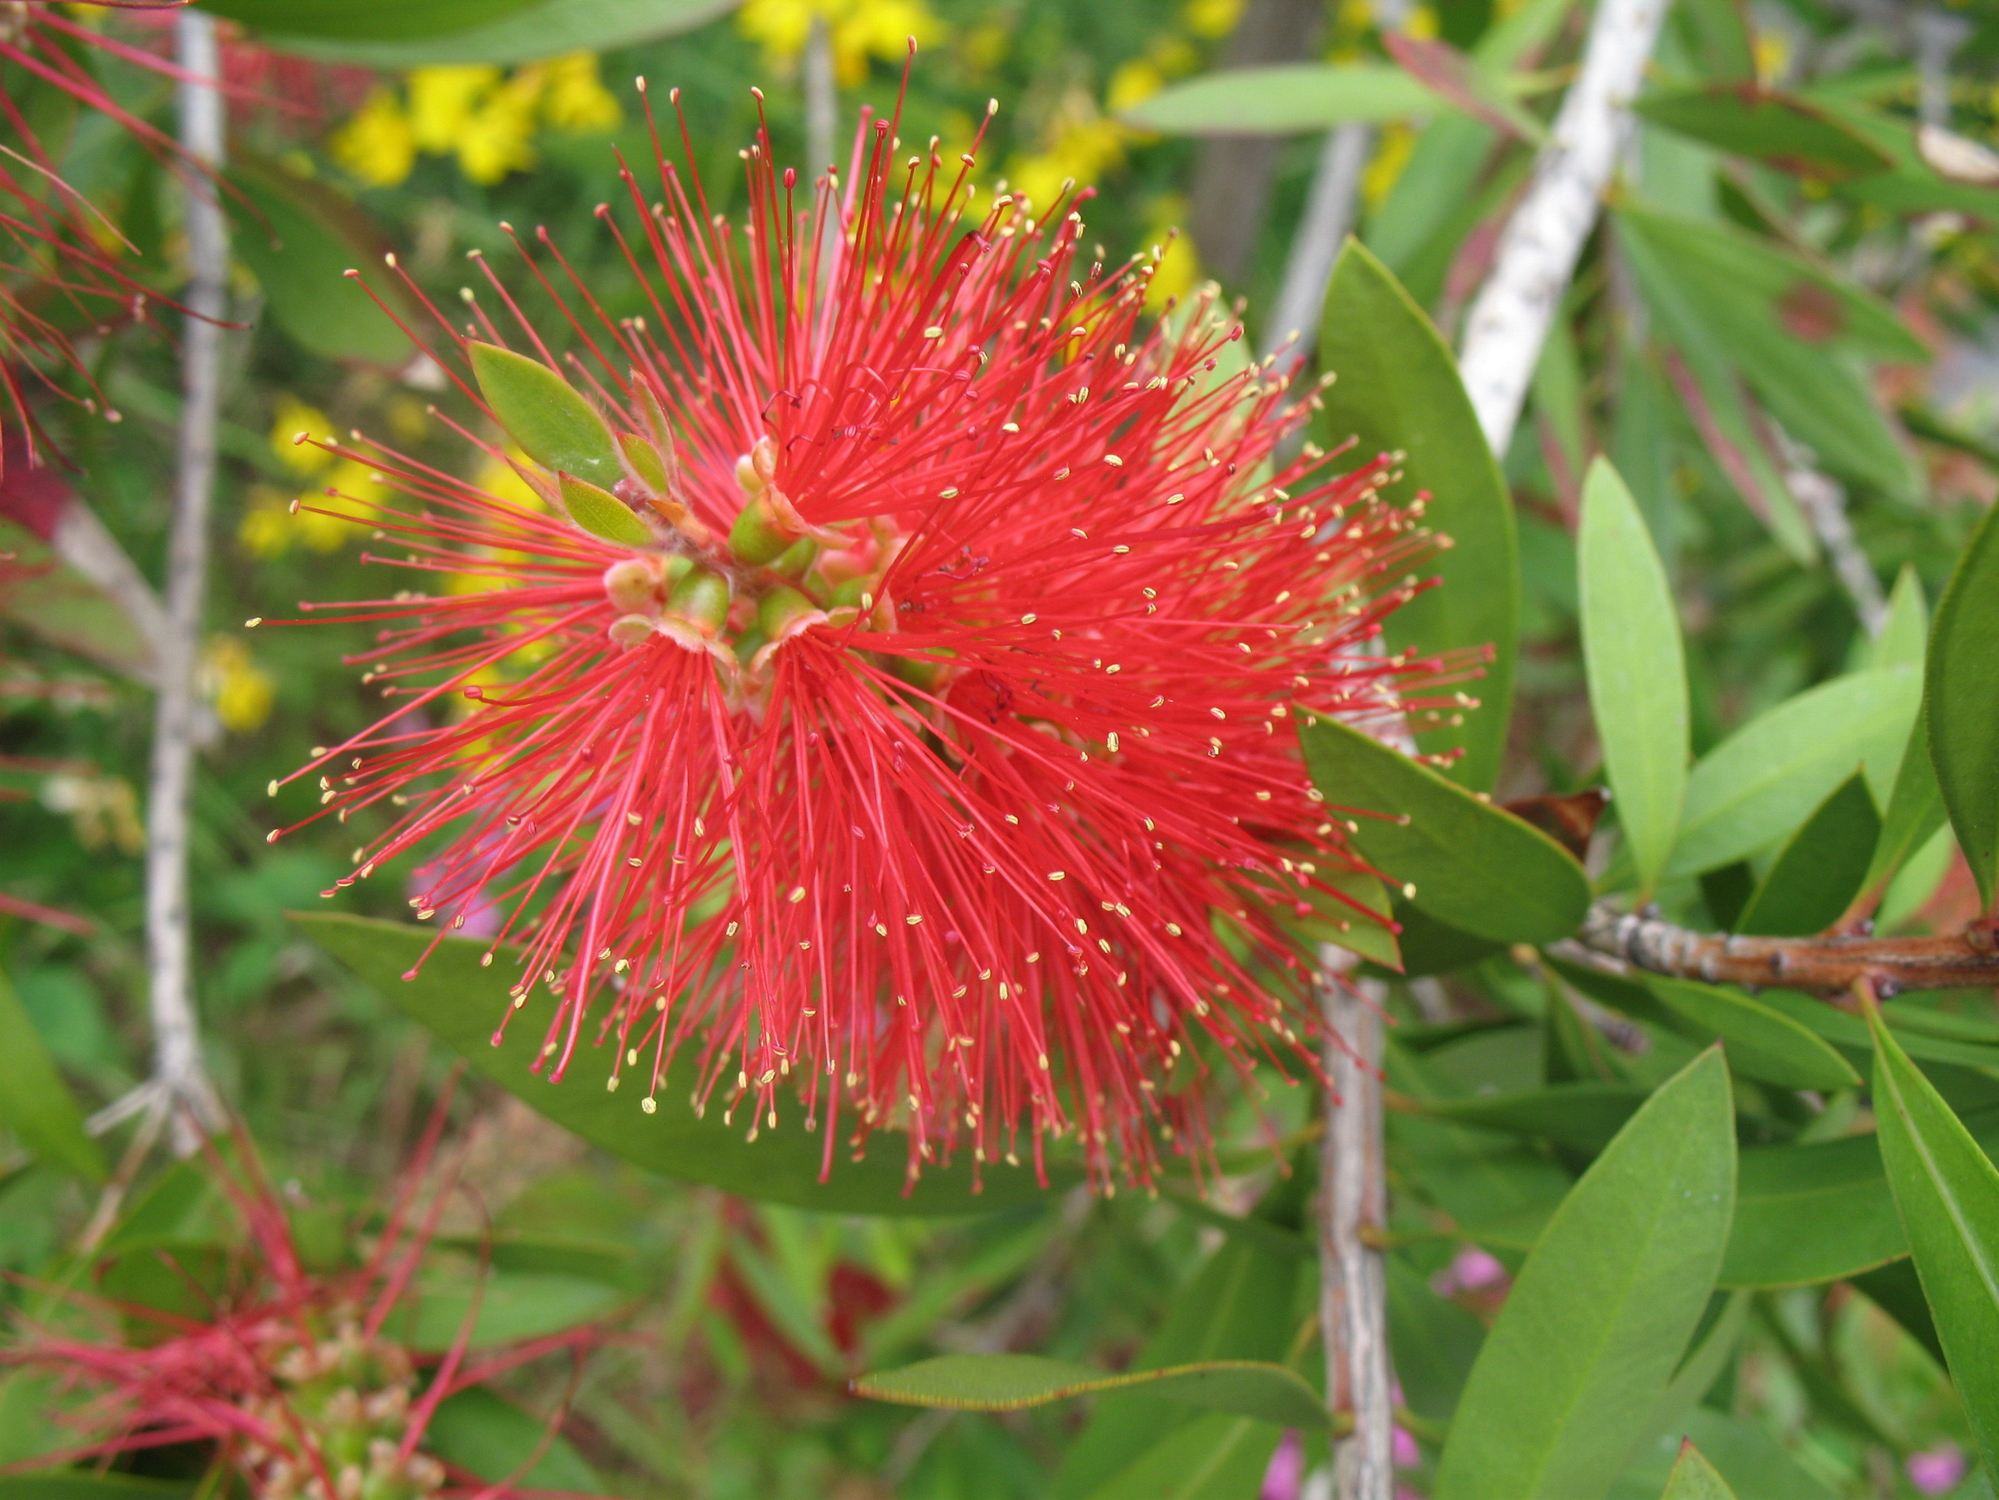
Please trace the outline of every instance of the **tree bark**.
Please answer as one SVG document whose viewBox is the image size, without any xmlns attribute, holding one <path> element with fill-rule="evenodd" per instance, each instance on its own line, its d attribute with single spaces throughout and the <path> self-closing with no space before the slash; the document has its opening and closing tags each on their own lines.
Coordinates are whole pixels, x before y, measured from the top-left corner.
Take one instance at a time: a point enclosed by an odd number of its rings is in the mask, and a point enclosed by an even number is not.
<svg viewBox="0 0 1999 1500">
<path fill-rule="evenodd" d="M 1189 231 L 1205 271 L 1225 284 L 1236 285 L 1249 273 L 1262 232 L 1272 181 L 1286 141 L 1270 136 L 1215 136 L 1204 141 L 1198 151 L 1188 214 Z M 1249 0 L 1219 61 L 1226 68 L 1294 62 L 1311 56 L 1324 30 L 1324 0 Z"/>
</svg>

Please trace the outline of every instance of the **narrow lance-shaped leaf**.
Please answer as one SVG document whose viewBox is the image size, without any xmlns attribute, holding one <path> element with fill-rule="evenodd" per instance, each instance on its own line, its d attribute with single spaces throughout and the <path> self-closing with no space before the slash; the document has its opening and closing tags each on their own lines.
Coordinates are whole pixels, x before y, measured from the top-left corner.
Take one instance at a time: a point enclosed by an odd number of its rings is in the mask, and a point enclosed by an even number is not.
<svg viewBox="0 0 1999 1500">
<path fill-rule="evenodd" d="M 1957 566 L 1937 610 L 1927 658 L 1926 709 L 1930 746 L 1943 801 L 1982 898 L 1990 906 L 1999 896 L 1999 508 L 1987 510 Z"/>
<path fill-rule="evenodd" d="M 1878 837 L 1861 889 L 1863 900 L 1878 895 L 1892 877 L 1947 822 L 1945 810 L 1928 741 L 1928 714 L 1920 712 L 1914 720 Z"/>
<path fill-rule="evenodd" d="M 1518 545 L 1511 498 L 1479 426 L 1447 345 L 1401 284 L 1371 252 L 1356 242 L 1343 249 L 1329 286 L 1319 345 L 1322 364 L 1339 377 L 1325 392 L 1316 430 L 1332 444 L 1355 438 L 1361 455 L 1399 451 L 1406 491 L 1428 493 L 1423 523 L 1452 543 L 1426 562 L 1441 583 L 1394 612 L 1385 627 L 1389 646 L 1424 653 L 1490 650 L 1490 663 L 1465 694 L 1480 706 L 1411 722 L 1419 745 L 1426 751 L 1462 750 L 1448 775 L 1475 790 L 1490 789 L 1503 751 L 1511 705 L 1520 616 Z"/>
<path fill-rule="evenodd" d="M 655 544 L 655 538 L 641 519 L 609 491 L 565 473 L 560 476 L 559 487 L 562 503 L 571 520 L 586 533 L 607 541 L 635 547 L 646 547 Z"/>
<path fill-rule="evenodd" d="M 1069 1361 L 1019 1354 L 946 1355 L 892 1371 L 869 1374 L 852 1382 L 853 1393 L 874 1400 L 946 1409 L 992 1411 L 1019 1410 L 1079 1396 L 1142 1388 L 1187 1404 L 1258 1418 L 1281 1426 L 1324 1428 L 1330 1424 L 1327 1409 L 1301 1377 L 1282 1365 L 1253 1361 L 1215 1361 L 1121 1374 Z"/>
<path fill-rule="evenodd" d="M 1661 1500 L 1735 1500 L 1735 1493 L 1718 1472 L 1702 1455 L 1690 1440 L 1683 1440 L 1679 1456 L 1671 1472 Z"/>
<path fill-rule="evenodd" d="M 1822 932 L 1834 924 L 1860 890 L 1882 826 L 1864 775 L 1859 771 L 1834 790 L 1784 846 L 1733 927 L 1740 933 L 1779 936 L 1803 936 Z"/>
<path fill-rule="evenodd" d="M 1548 942 L 1572 933 L 1581 922 L 1591 895 L 1582 867 L 1546 834 L 1356 730 L 1332 720 L 1317 719 L 1299 730 L 1311 776 L 1331 808 L 1350 810 L 1354 845 L 1422 910 L 1465 933 L 1499 942 Z"/>
<path fill-rule="evenodd" d="M 481 391 L 501 426 L 532 460 L 555 472 L 566 473 L 607 488 L 624 475 L 613 433 L 596 410 L 557 373 L 535 360 L 492 344 L 472 343 L 469 356 Z"/>
<path fill-rule="evenodd" d="M 83 1113 L 58 1071 L 32 1022 L 20 1004 L 4 973 L 0 973 L 0 1121 L 34 1154 L 66 1170 L 96 1182 L 107 1175 L 98 1144 L 86 1133 Z"/>
<path fill-rule="evenodd" d="M 1870 790 L 1883 801 L 1890 792 L 1922 694 L 1920 677 L 1911 667 L 1853 673 L 1819 685 L 1775 707 L 1732 734 L 1695 764 L 1689 778 L 1681 828 L 1666 872 L 1667 878 L 1710 870 L 1761 851 L 1796 829 L 1819 803 L 1861 764 L 1866 768 Z"/>
<path fill-rule="evenodd" d="M 1647 985 L 1659 1001 L 1698 1032 L 1722 1039 L 1733 1071 L 1785 1087 L 1833 1090 L 1857 1086 L 1861 1077 L 1832 1046 L 1797 1021 L 1745 995 L 1721 987 L 1654 976 Z"/>
<path fill-rule="evenodd" d="M 1630 848 L 1641 894 L 1649 894 L 1670 854 L 1679 823 L 1688 773 L 1689 701 L 1683 648 L 1670 585 L 1635 500 L 1614 468 L 1601 457 L 1592 464 L 1585 484 L 1578 550 L 1582 635 L 1591 704 L 1620 827 Z"/>
<path fill-rule="evenodd" d="M 1607 1491 L 1645 1427 L 1701 1317 L 1719 1267 L 1734 1204 L 1735 1144 L 1727 1067 L 1718 1051 L 1709 1051 L 1660 1088 L 1570 1191 L 1529 1256 L 1479 1356 L 1453 1420 L 1434 1488 L 1436 1500 L 1587 1500 Z"/>
<path fill-rule="evenodd" d="M 1999 1169 L 1890 1034 L 1876 1006 L 1868 1006 L 1868 1020 L 1875 1044 L 1874 1094 L 1882 1159 L 1949 1366 L 1989 1474 L 1999 1474 Z"/>
</svg>

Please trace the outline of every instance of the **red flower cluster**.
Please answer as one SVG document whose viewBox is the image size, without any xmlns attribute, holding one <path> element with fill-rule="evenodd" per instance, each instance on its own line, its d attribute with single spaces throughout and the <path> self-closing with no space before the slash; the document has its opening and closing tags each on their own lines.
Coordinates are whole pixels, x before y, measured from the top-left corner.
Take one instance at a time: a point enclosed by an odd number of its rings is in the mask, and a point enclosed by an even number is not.
<svg viewBox="0 0 1999 1500">
<path fill-rule="evenodd" d="M 384 1331 L 408 1293 L 435 1224 L 436 1208 L 418 1224 L 414 1199 L 444 1122 L 443 1105 L 366 1264 L 345 1273 L 313 1274 L 303 1266 L 282 1201 L 255 1166 L 247 1137 L 237 1141 L 244 1167 L 232 1170 L 213 1147 L 205 1147 L 215 1178 L 241 1217 L 248 1239 L 231 1269 L 230 1283 L 199 1321 L 124 1302 L 103 1310 L 143 1329 L 143 1338 L 94 1340 L 50 1330 L 32 1330 L 20 1344 L 0 1350 L 0 1366 L 44 1371 L 92 1396 L 62 1418 L 92 1436 L 72 1449 L 14 1466 L 25 1468 L 194 1444 L 212 1445 L 215 1469 L 240 1475 L 260 1500 L 418 1500 L 431 1496 L 473 1495 L 488 1500 L 531 1494 L 510 1480 L 490 1482 L 443 1462 L 423 1447 L 432 1414 L 444 1399 L 546 1354 L 566 1350 L 579 1354 L 601 1336 L 588 1325 L 467 1358 L 468 1325 L 445 1356 L 418 1356 Z"/>
<path fill-rule="evenodd" d="M 514 465 L 545 504 L 518 505 L 365 443 L 354 449 L 416 504 L 366 517 L 417 577 L 458 586 L 335 611 L 383 626 L 363 677 L 398 702 L 394 716 L 315 758 L 325 818 L 392 803 L 393 825 L 356 851 L 357 879 L 403 852 L 423 851 L 418 913 L 524 944 L 515 1009 L 543 982 L 556 998 L 541 1054 L 559 1078 L 585 1038 L 612 1046 L 610 1088 L 633 1072 L 647 1113 L 677 1052 L 695 1056 L 693 1106 L 748 1110 L 752 1135 L 795 1096 L 832 1157 L 837 1117 L 910 1132 L 910 1171 L 960 1148 L 987 1162 L 1072 1131 L 1096 1174 L 1150 1175 L 1161 1133 L 1182 1150 L 1201 1140 L 1200 1080 L 1276 1052 L 1309 1058 L 1308 970 L 1290 920 L 1360 908 L 1339 881 L 1362 867 L 1300 763 L 1298 715 L 1399 712 L 1395 684 L 1439 666 L 1378 655 L 1381 617 L 1420 587 L 1409 566 L 1435 539 L 1376 495 L 1389 461 L 1327 477 L 1321 452 L 1282 457 L 1305 411 L 1266 370 L 1217 371 L 1241 329 L 1211 315 L 1211 294 L 1178 320 L 1145 317 L 1151 263 L 1087 264 L 1079 197 L 1044 210 L 1005 192 L 978 207 L 970 154 L 900 153 L 894 120 L 862 121 L 846 186 L 827 180 L 807 208 L 761 132 L 746 156 L 751 218 L 739 232 L 709 210 L 699 179 L 661 159 L 656 203 L 627 169 L 636 233 L 601 211 L 644 289 L 644 315 L 608 317 L 586 286 L 534 272 L 587 357 L 557 360 L 495 276 L 488 279 L 542 364 L 513 353 L 477 301 L 445 364 L 471 359 L 487 410 L 535 461 Z"/>
</svg>

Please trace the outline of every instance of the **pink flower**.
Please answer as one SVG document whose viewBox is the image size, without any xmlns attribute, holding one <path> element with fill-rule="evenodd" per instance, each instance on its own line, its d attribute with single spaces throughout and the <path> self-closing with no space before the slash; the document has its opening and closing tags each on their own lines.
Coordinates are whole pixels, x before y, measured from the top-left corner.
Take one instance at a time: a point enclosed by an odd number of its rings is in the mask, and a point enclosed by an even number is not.
<svg viewBox="0 0 1999 1500">
<path fill-rule="evenodd" d="M 1408 513 L 1376 501 L 1386 463 L 1327 477 L 1320 452 L 1280 462 L 1279 448 L 1304 414 L 1277 379 L 1213 374 L 1240 330 L 1199 305 L 1178 325 L 1143 320 L 1149 266 L 1084 264 L 1081 198 L 1045 208 L 1005 195 L 974 211 L 969 157 L 895 156 L 894 121 L 862 122 L 851 185 L 805 209 L 761 131 L 747 155 L 753 220 L 736 232 L 707 212 L 699 180 L 662 161 L 656 212 L 628 173 L 638 224 L 618 234 L 654 310 L 646 319 L 596 320 L 588 287 L 569 287 L 563 305 L 591 359 L 556 369 L 495 350 L 503 333 L 483 312 L 443 358 L 469 356 L 485 393 L 508 381 L 598 443 L 596 482 L 520 463 L 547 508 L 526 508 L 365 444 L 358 451 L 414 504 L 370 517 L 420 581 L 476 574 L 477 592 L 403 594 L 340 612 L 380 627 L 365 679 L 403 702 L 463 696 L 471 712 L 419 734 L 380 724 L 315 759 L 324 818 L 391 803 L 394 823 L 356 853 L 357 876 L 421 846 L 427 865 L 418 918 L 505 905 L 499 942 L 524 943 L 512 1025 L 538 984 L 553 994 L 541 1054 L 558 1079 L 587 1039 L 610 1047 L 610 1088 L 633 1072 L 647 1113 L 677 1052 L 697 1053 L 696 1109 L 746 1110 L 752 1137 L 795 1095 L 832 1162 L 844 1110 L 852 1149 L 889 1123 L 910 1131 L 910 1170 L 965 1148 L 981 1163 L 1073 1131 L 1097 1178 L 1152 1175 L 1159 1136 L 1198 1151 L 1206 1056 L 1240 1070 L 1277 1052 L 1311 1064 L 1311 969 L 1292 923 L 1360 914 L 1336 882 L 1364 867 L 1302 765 L 1295 729 L 1303 713 L 1366 716 L 1399 706 L 1395 685 L 1439 666 L 1369 652 L 1384 614 L 1419 588 L 1410 568 L 1431 543 Z M 536 329 L 508 297 L 522 340 L 548 358 Z"/>
<path fill-rule="evenodd" d="M 1910 1455 L 1905 1462 L 1905 1470 L 1912 1485 L 1924 1496 L 1942 1495 L 1957 1487 L 1969 1468 L 1965 1452 L 1955 1443 L 1945 1441 L 1931 1448 Z"/>
<path fill-rule="evenodd" d="M 1406 1429 L 1398 1425 L 1393 1428 L 1392 1439 L 1392 1461 L 1397 1468 L 1417 1468 L 1422 1464 L 1422 1452 L 1417 1439 Z"/>
<path fill-rule="evenodd" d="M 1304 1450 L 1300 1432 L 1287 1428 L 1269 1462 L 1257 1500 L 1299 1500 L 1304 1476 Z"/>
</svg>

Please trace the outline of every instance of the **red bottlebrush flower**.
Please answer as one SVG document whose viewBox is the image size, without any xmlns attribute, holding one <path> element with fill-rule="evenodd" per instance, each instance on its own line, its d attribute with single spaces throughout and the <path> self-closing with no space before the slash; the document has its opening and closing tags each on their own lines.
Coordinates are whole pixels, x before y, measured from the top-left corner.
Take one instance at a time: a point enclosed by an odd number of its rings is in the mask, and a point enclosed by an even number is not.
<svg viewBox="0 0 1999 1500">
<path fill-rule="evenodd" d="M 546 507 L 518 505 L 364 443 L 355 451 L 416 503 L 367 515 L 421 581 L 453 586 L 335 611 L 383 627 L 363 661 L 398 715 L 317 756 L 324 818 L 392 802 L 394 824 L 355 852 L 356 879 L 410 850 L 426 854 L 420 920 L 503 906 L 502 941 L 525 943 L 514 1009 L 544 980 L 556 998 L 541 1057 L 559 1078 L 585 1036 L 612 1049 L 609 1087 L 636 1071 L 645 1111 L 681 1048 L 698 1059 L 694 1107 L 749 1108 L 751 1136 L 794 1095 L 832 1157 L 838 1117 L 910 1131 L 910 1168 L 964 1148 L 982 1163 L 1073 1130 L 1096 1174 L 1150 1175 L 1162 1134 L 1180 1151 L 1202 1141 L 1201 1081 L 1216 1058 L 1243 1070 L 1261 1053 L 1308 1059 L 1310 969 L 1285 921 L 1345 903 L 1338 877 L 1363 868 L 1301 766 L 1296 715 L 1399 712 L 1395 683 L 1439 668 L 1372 651 L 1383 615 L 1419 587 L 1408 568 L 1430 542 L 1413 517 L 1376 501 L 1389 461 L 1327 478 L 1324 455 L 1279 456 L 1305 412 L 1266 371 L 1221 376 L 1217 360 L 1241 335 L 1201 301 L 1179 325 L 1143 315 L 1150 264 L 1087 265 L 1079 198 L 1040 214 L 1017 196 L 975 207 L 970 157 L 897 156 L 893 120 L 863 121 L 847 186 L 824 182 L 808 210 L 761 133 L 746 155 L 752 221 L 738 233 L 709 211 L 698 179 L 661 159 L 657 205 L 626 170 L 638 230 L 601 211 L 645 290 L 647 316 L 608 319 L 585 286 L 541 281 L 589 358 L 559 362 L 493 278 L 539 363 L 510 352 L 477 302 L 453 353 L 470 358 L 489 410 L 535 461 L 515 465 Z"/>
<path fill-rule="evenodd" d="M 482 1500 L 549 1493 L 479 1478 L 440 1460 L 423 1445 L 432 1414 L 442 1400 L 532 1360 L 564 1349 L 578 1357 L 602 1335 L 586 1326 L 468 1357 L 469 1322 L 444 1355 L 415 1353 L 385 1331 L 406 1296 L 435 1226 L 437 1204 L 419 1222 L 415 1197 L 444 1121 L 442 1105 L 366 1263 L 351 1271 L 316 1275 L 303 1264 L 282 1202 L 256 1166 L 247 1137 L 237 1138 L 242 1166 L 231 1167 L 211 1145 L 204 1147 L 216 1181 L 235 1208 L 246 1233 L 220 1294 L 199 1290 L 209 1303 L 200 1317 L 185 1317 L 130 1303 L 103 1303 L 112 1323 L 144 1331 L 136 1340 L 114 1332 L 102 1341 L 31 1327 L 18 1345 L 0 1349 L 0 1368 L 39 1369 L 89 1397 L 60 1418 L 78 1428 L 83 1440 L 64 1452 L 23 1461 L 0 1473 L 190 1444 L 211 1444 L 216 1469 L 239 1474 L 262 1500 L 399 1500 L 470 1495 Z M 61 1291 L 64 1300 L 87 1306 L 99 1300 Z"/>
</svg>

